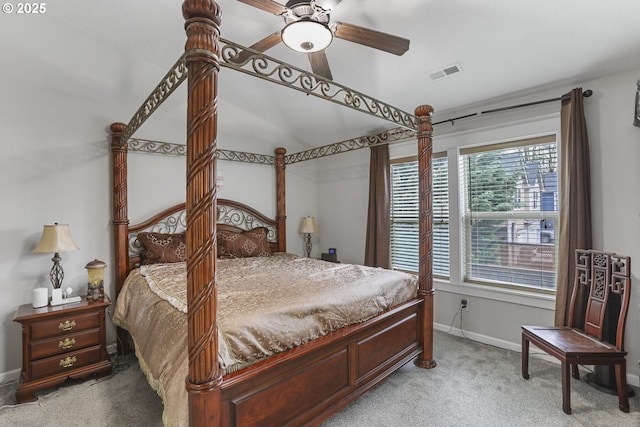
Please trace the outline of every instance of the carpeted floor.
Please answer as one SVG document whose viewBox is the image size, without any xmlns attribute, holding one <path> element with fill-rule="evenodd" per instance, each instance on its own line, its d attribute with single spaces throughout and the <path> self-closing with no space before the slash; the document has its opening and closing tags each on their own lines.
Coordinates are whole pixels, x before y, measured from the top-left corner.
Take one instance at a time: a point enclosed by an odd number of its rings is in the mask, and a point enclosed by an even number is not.
<svg viewBox="0 0 640 427">
<path fill-rule="evenodd" d="M 576 426 L 621 426 L 640 427 L 640 399 L 636 389 L 636 396 L 630 399 L 631 411 L 628 415 L 618 410 L 617 397 L 595 390 L 583 381 L 572 380 L 572 415 L 565 415 L 561 409 L 560 365 L 535 358 L 530 361 L 530 380 L 526 381 L 521 377 L 520 354 L 467 340 L 436 331 L 434 353 L 438 366 L 431 370 L 422 370 L 409 363 L 371 391 L 324 423 L 323 427 L 362 426 Z M 0 386 L 0 426 L 14 427 L 29 426 L 91 426 L 102 427 L 125 426 L 161 426 L 162 402 L 148 385 L 134 357 L 118 360 L 122 368 L 129 366 L 110 378 L 101 381 L 89 380 L 79 382 L 41 393 L 37 402 L 15 406 L 15 383 Z"/>
</svg>

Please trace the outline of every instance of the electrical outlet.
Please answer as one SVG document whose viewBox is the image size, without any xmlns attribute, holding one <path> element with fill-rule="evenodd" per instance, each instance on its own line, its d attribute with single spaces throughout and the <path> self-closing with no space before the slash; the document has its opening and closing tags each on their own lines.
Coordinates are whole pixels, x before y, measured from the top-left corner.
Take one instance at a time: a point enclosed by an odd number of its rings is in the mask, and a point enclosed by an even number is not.
<svg viewBox="0 0 640 427">
<path fill-rule="evenodd" d="M 460 305 L 462 309 L 468 309 L 469 307 L 469 303 L 468 299 L 464 298 L 460 300 Z"/>
</svg>

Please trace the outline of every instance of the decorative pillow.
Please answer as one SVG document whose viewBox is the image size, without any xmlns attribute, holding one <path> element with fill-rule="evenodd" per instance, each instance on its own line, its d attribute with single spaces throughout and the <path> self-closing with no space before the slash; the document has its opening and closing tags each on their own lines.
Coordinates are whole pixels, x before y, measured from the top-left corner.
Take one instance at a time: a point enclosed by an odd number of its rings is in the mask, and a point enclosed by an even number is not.
<svg viewBox="0 0 640 427">
<path fill-rule="evenodd" d="M 226 231 L 217 231 L 217 238 L 218 256 L 221 258 L 239 258 L 246 257 L 267 256 L 271 256 L 271 248 L 267 238 L 268 230 L 266 227 L 259 227 L 241 233 L 237 233 Z"/>
<path fill-rule="evenodd" d="M 141 255 L 141 264 L 173 263 L 186 261 L 186 237 L 185 233 L 175 234 L 169 234 L 150 232 L 141 232 L 136 236 L 143 248 Z"/>
</svg>

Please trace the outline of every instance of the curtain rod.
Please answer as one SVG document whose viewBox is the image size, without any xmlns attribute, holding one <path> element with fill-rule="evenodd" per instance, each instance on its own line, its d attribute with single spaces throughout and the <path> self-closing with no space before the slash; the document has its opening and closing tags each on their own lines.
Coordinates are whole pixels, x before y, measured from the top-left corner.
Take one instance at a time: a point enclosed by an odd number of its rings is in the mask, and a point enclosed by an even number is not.
<svg viewBox="0 0 640 427">
<path fill-rule="evenodd" d="M 570 98 L 570 95 L 566 95 L 556 98 L 537 101 L 521 104 L 510 106 L 487 110 L 483 111 L 479 113 L 474 113 L 433 123 L 434 126 L 445 123 L 450 123 L 453 125 L 455 121 L 475 116 L 499 112 L 514 109 L 531 106 L 568 99 Z M 593 92 L 592 90 L 587 90 L 583 92 L 583 97 L 588 97 L 592 96 Z"/>
</svg>

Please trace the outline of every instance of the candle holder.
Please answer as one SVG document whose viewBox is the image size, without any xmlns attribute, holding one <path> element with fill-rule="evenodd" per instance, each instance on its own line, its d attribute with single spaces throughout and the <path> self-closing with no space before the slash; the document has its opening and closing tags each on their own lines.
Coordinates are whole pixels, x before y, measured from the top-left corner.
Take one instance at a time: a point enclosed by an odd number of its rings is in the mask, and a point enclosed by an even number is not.
<svg viewBox="0 0 640 427">
<path fill-rule="evenodd" d="M 104 272 L 106 268 L 106 264 L 102 261 L 95 259 L 85 266 L 88 274 L 87 295 L 87 301 L 98 301 L 104 299 Z"/>
</svg>

